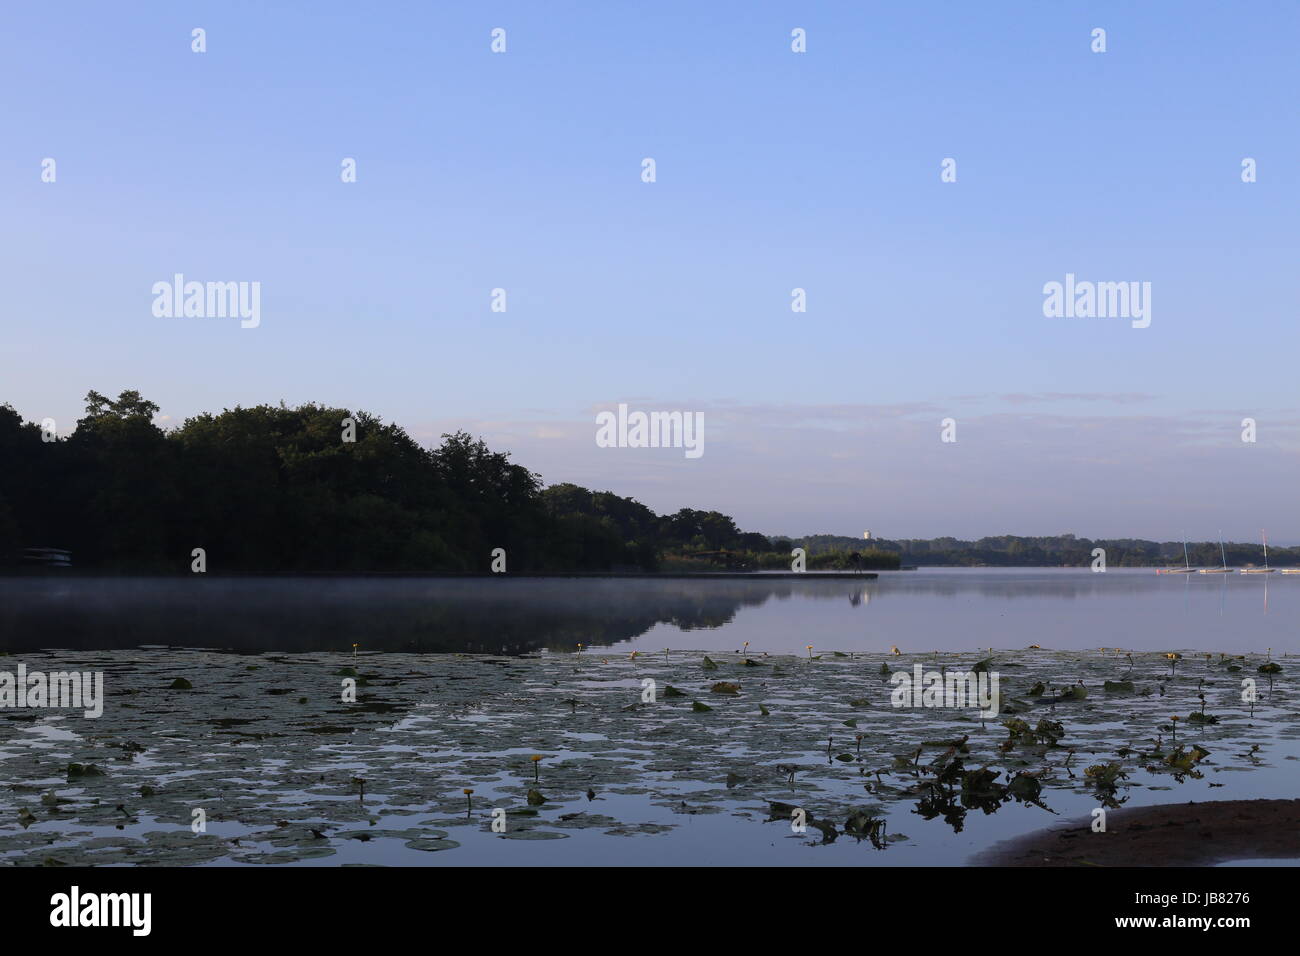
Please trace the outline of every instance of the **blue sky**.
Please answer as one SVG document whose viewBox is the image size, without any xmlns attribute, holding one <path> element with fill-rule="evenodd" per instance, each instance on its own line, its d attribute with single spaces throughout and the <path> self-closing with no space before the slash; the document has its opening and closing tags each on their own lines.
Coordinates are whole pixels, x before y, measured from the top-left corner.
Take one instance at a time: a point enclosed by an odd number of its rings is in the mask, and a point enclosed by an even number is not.
<svg viewBox="0 0 1300 956">
<path fill-rule="evenodd" d="M 234 404 L 315 400 L 374 411 L 424 439 L 465 426 L 544 475 L 634 495 L 658 510 L 718 507 L 754 530 L 918 536 L 1059 533 L 1156 536 L 1300 538 L 1294 495 L 1300 446 L 1295 288 L 1300 7 L 1292 3 L 925 3 L 472 3 L 226 3 L 16 6 L 0 39 L 5 124 L 0 176 L 6 285 L 0 333 L 0 396 L 29 418 L 73 422 L 85 391 L 137 388 L 162 406 L 166 424 Z M 642 408 L 705 411 L 706 455 L 690 462 L 671 450 L 597 449 L 593 414 L 622 400 Z M 255 330 L 224 319 L 155 319 L 150 286 L 179 272 L 191 279 L 260 281 L 263 319 Z M 1084 279 L 1152 283 L 1152 323 L 1043 317 L 1041 286 L 1070 272 Z M 1244 416 L 1260 422 L 1256 444 L 1239 441 Z M 955 445 L 938 441 L 943 417 L 959 422 Z M 358 160 L 358 182 L 339 182 L 342 158 Z M 507 30 L 507 54 L 489 52 L 492 28 Z M 1259 182 L 1241 183 L 1242 158 L 1257 159 Z M 793 287 L 807 289 L 808 312 L 789 311 Z M 808 53 L 790 52 L 792 28 L 807 30 Z M 939 182 L 943 158 L 957 159 L 958 182 Z M 488 310 L 495 287 L 507 289 L 508 313 Z M 192 28 L 207 30 L 207 53 L 190 52 Z M 57 160 L 57 183 L 40 182 L 42 158 Z M 640 181 L 642 158 L 657 160 L 657 183 Z M 1093 28 L 1107 30 L 1107 53 L 1090 52 Z"/>
</svg>

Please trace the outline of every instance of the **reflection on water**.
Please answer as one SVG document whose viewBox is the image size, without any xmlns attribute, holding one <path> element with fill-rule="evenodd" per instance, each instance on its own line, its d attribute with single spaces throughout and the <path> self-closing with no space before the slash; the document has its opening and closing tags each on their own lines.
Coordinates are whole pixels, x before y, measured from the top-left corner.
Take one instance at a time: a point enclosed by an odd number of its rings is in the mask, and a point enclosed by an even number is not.
<svg viewBox="0 0 1300 956">
<path fill-rule="evenodd" d="M 937 569 L 883 574 L 876 580 L 766 578 L 695 580 L 677 578 L 565 579 L 191 578 L 129 579 L 41 577 L 0 579 L 0 644 L 10 650 L 44 647 L 104 649 L 156 644 L 260 650 L 337 650 L 358 643 L 368 650 L 521 652 L 544 647 L 565 651 L 583 645 L 624 645 L 629 649 L 749 649 L 779 653 L 800 652 L 806 644 L 846 650 L 956 650 L 1036 644 L 1060 648 L 1118 647 L 1293 652 L 1300 599 L 1300 578 L 1158 575 L 1149 569 L 1122 569 L 1096 574 L 1084 569 Z"/>
</svg>

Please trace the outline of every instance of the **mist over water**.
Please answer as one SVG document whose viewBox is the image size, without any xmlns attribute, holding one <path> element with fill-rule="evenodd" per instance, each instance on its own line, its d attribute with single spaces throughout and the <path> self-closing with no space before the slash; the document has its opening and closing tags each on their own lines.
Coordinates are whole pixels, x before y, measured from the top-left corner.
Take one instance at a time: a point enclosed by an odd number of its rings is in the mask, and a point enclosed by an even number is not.
<svg viewBox="0 0 1300 956">
<path fill-rule="evenodd" d="M 696 580 L 675 578 L 421 579 L 407 578 L 130 578 L 32 577 L 0 579 L 0 646 L 10 651 L 38 648 L 115 649 L 149 644 L 257 651 L 350 650 L 354 643 L 369 651 L 525 653 L 543 648 L 569 652 L 579 644 L 631 650 L 738 649 L 747 641 L 751 653 L 803 653 L 807 643 L 824 650 L 871 652 L 1016 648 L 1033 644 L 1062 649 L 1117 647 L 1135 650 L 1191 649 L 1212 652 L 1296 652 L 1300 609 L 1300 576 L 1156 575 L 1152 569 L 926 569 L 884 574 L 874 580 L 764 578 Z"/>
</svg>

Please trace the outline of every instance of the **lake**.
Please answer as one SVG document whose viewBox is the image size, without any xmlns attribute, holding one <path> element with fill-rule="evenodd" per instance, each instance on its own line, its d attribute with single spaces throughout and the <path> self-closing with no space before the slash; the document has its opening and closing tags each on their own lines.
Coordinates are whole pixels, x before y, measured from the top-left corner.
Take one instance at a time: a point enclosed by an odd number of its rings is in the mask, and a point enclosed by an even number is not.
<svg viewBox="0 0 1300 956">
<path fill-rule="evenodd" d="M 634 649 L 737 649 L 747 640 L 752 651 L 802 653 L 806 645 L 841 650 L 965 650 L 1030 644 L 1070 650 L 1112 645 L 1142 650 L 1295 651 L 1300 610 L 1300 575 L 1158 575 L 1151 569 L 924 569 L 911 572 L 883 572 L 874 580 L 762 578 L 706 580 L 637 578 L 459 579 L 377 578 L 0 578 L 0 640 L 6 648 L 58 647 L 100 649 L 162 644 L 259 650 L 346 650 L 355 642 L 370 650 L 523 652 L 532 649 L 572 650 L 578 643 Z"/>
<path fill-rule="evenodd" d="M 925 569 L 864 579 L 740 579 L 0 578 L 0 670 L 102 672 L 106 696 L 102 718 L 35 708 L 0 710 L 0 762 L 11 785 L 0 793 L 0 862 L 222 865 L 684 863 L 815 865 L 963 865 L 994 843 L 1095 811 L 1191 800 L 1291 797 L 1300 750 L 1300 717 L 1294 685 L 1300 576 L 1157 575 L 1150 569 Z M 891 677 L 917 667 L 964 672 L 983 659 L 1001 677 L 1003 713 L 986 721 L 970 710 L 891 706 Z M 791 808 L 835 831 L 791 829 Z M 1259 683 L 1258 701 L 1243 702 L 1244 679 Z M 1112 766 L 1109 786 L 1084 771 Z M 1173 725 L 1197 711 L 1207 723 Z"/>
</svg>

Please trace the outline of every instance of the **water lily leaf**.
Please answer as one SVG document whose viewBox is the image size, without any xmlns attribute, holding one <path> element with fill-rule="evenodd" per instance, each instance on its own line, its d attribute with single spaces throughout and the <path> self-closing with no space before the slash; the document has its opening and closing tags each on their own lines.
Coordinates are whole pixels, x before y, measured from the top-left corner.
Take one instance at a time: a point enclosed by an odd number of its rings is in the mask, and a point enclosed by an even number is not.
<svg viewBox="0 0 1300 956">
<path fill-rule="evenodd" d="M 432 852 L 456 848 L 462 845 L 455 840 L 432 838 L 421 838 L 407 841 L 404 845 L 408 848 L 416 850 Z"/>
</svg>

